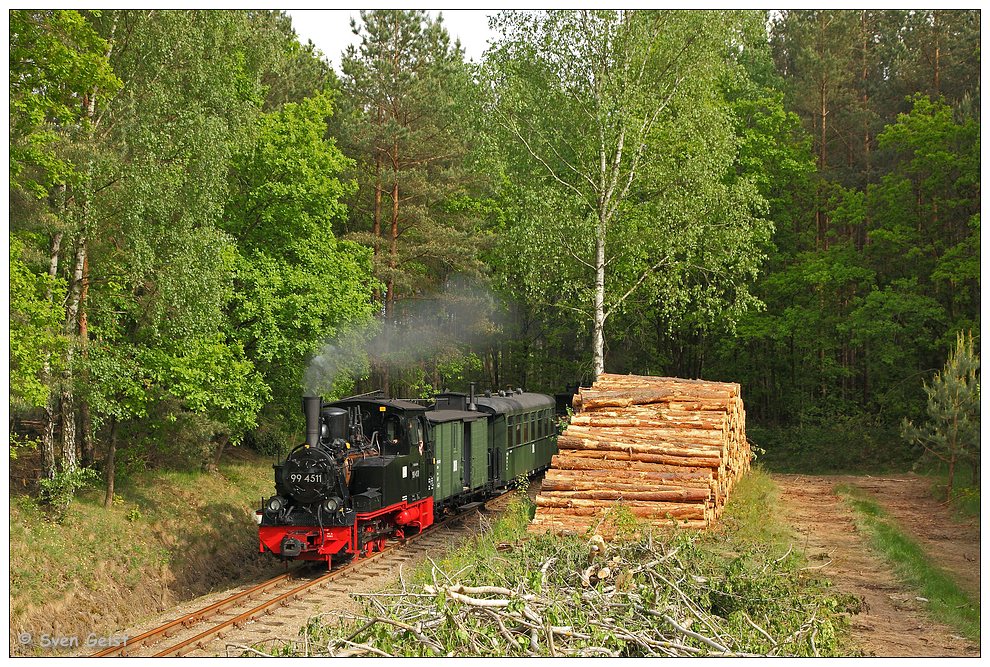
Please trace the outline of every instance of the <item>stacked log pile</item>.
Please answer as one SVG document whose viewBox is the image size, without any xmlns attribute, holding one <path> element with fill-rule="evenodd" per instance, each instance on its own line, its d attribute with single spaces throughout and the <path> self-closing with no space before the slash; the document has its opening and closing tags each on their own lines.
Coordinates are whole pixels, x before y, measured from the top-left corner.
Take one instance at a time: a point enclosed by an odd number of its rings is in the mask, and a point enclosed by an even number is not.
<svg viewBox="0 0 990 667">
<path fill-rule="evenodd" d="M 745 434 L 745 413 L 738 384 L 660 377 L 602 374 L 591 388 L 580 389 L 573 402 L 575 413 L 564 433 L 558 438 L 558 450 L 536 499 L 537 511 L 529 531 L 582 532 L 595 527 L 609 507 L 620 502 L 637 517 L 668 525 L 672 520 L 682 527 L 705 528 L 718 520 L 732 487 L 749 468 L 752 453 Z"/>
</svg>

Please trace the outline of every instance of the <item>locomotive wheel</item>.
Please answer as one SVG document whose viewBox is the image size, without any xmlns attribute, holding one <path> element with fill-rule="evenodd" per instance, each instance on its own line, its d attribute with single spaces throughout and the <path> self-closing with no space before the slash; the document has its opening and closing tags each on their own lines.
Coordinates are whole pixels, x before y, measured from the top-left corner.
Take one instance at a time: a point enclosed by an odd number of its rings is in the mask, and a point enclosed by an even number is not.
<svg viewBox="0 0 990 667">
<path fill-rule="evenodd" d="M 381 552 L 385 550 L 387 542 L 387 538 L 380 538 L 375 541 L 375 545 L 377 552 Z"/>
<path fill-rule="evenodd" d="M 363 554 L 365 557 L 369 557 L 373 554 L 374 550 L 375 542 L 374 540 L 370 540 L 364 545 Z"/>
</svg>

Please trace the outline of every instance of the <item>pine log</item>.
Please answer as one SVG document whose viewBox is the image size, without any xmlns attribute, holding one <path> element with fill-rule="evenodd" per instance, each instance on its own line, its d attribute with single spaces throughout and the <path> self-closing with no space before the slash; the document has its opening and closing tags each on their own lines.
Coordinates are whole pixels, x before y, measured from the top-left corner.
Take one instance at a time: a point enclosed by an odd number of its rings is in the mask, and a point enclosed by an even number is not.
<svg viewBox="0 0 990 667">
<path fill-rule="evenodd" d="M 631 501 L 682 502 L 703 501 L 708 500 L 711 494 L 709 489 L 689 489 L 685 488 L 677 489 L 641 490 L 584 488 L 579 486 L 568 490 L 554 489 L 553 497 L 559 499 L 577 499 L 598 500 Z"/>
<path fill-rule="evenodd" d="M 710 469 L 701 467 L 691 468 L 678 465 L 669 465 L 631 460 L 616 460 L 608 457 L 609 452 L 602 452 L 602 457 L 581 456 L 567 450 L 563 450 L 552 457 L 551 468 L 557 470 L 579 470 L 618 471 L 627 470 L 662 473 L 693 474 L 710 476 Z M 587 455 L 595 452 L 582 452 Z"/>
<path fill-rule="evenodd" d="M 550 469 L 546 476 L 546 480 L 566 479 L 575 480 L 600 480 L 621 483 L 670 484 L 680 484 L 707 485 L 713 479 L 709 469 L 702 472 L 668 472 L 633 470 L 601 470 L 589 469 L 585 470 L 563 469 Z"/>
<path fill-rule="evenodd" d="M 566 435 L 570 437 L 620 437 L 626 440 L 652 442 L 659 440 L 680 443 L 709 445 L 722 447 L 726 445 L 726 437 L 727 432 L 722 429 L 711 429 L 684 427 L 670 427 L 660 424 L 637 426 L 631 426 L 600 424 L 589 425 L 579 424 L 574 424 L 567 428 Z"/>
<path fill-rule="evenodd" d="M 617 442 L 609 440 L 597 440 L 560 436 L 558 441 L 560 446 L 572 450 L 583 450 L 625 452 L 632 454 L 674 457 L 678 459 L 676 463 L 690 465 L 697 467 L 717 467 L 723 462 L 720 452 L 709 449 L 670 445 L 665 443 L 652 445 L 639 443 Z"/>
<path fill-rule="evenodd" d="M 573 448 L 565 451 L 569 457 L 580 457 L 592 459 L 608 459 L 618 461 L 630 461 L 651 463 L 675 466 L 713 468 L 718 468 L 720 464 L 719 459 L 711 457 L 678 456 L 673 455 L 631 451 L 625 448 L 619 448 L 603 451 L 594 449 L 582 450 Z"/>
<path fill-rule="evenodd" d="M 610 490 L 636 492 L 649 492 L 653 491 L 664 492 L 690 491 L 702 494 L 701 498 L 708 498 L 713 491 L 713 480 L 704 480 L 700 481 L 690 480 L 685 481 L 653 482 L 645 480 L 610 480 L 599 478 L 546 477 L 542 486 L 542 491 L 601 490 Z"/>
<path fill-rule="evenodd" d="M 571 426 L 605 427 L 638 428 L 694 429 L 708 431 L 730 431 L 730 422 L 724 414 L 711 417 L 692 417 L 678 413 L 674 415 L 659 411 L 652 413 L 637 414 L 631 412 L 622 416 L 598 412 L 584 413 L 573 416 L 570 422 Z"/>
</svg>

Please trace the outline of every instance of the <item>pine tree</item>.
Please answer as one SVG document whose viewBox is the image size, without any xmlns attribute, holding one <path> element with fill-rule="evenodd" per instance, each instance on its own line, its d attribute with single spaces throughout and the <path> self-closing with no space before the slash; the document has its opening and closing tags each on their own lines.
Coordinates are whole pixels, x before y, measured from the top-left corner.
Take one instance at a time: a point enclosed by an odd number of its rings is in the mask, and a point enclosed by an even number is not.
<svg viewBox="0 0 990 667">
<path fill-rule="evenodd" d="M 946 500 L 951 498 L 956 464 L 962 461 L 973 463 L 974 481 L 978 483 L 980 450 L 980 398 L 979 357 L 974 348 L 974 340 L 971 332 L 964 334 L 960 331 L 955 345 L 942 371 L 936 374 L 931 384 L 925 383 L 925 391 L 928 396 L 927 412 L 929 419 L 927 423 L 919 427 L 905 419 L 902 425 L 902 434 L 909 442 L 922 444 L 925 450 L 948 465 Z"/>
<path fill-rule="evenodd" d="M 472 80 L 459 43 L 452 42 L 440 18 L 432 19 L 426 11 L 373 10 L 361 12 L 361 22 L 351 24 L 361 43 L 347 48 L 342 57 L 342 110 L 333 127 L 345 153 L 356 161 L 357 194 L 348 202 L 351 213 L 347 238 L 372 247 L 375 276 L 382 286 L 375 295 L 387 323 L 401 317 L 402 302 L 423 297 L 456 273 L 480 274 L 474 198 L 480 180 L 471 165 L 476 115 Z M 389 389 L 390 380 L 388 364 L 382 364 L 380 385 Z"/>
</svg>

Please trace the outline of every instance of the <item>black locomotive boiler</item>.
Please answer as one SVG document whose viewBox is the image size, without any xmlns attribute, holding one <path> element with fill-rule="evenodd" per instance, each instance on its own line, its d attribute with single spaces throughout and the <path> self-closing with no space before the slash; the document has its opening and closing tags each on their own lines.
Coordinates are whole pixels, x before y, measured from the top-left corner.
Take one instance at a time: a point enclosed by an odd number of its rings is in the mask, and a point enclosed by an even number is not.
<svg viewBox="0 0 990 667">
<path fill-rule="evenodd" d="M 429 527 L 443 513 L 494 495 L 518 477 L 535 475 L 547 468 L 556 449 L 555 398 L 520 390 L 489 393 L 476 397 L 472 394 L 443 393 L 430 405 L 379 396 L 362 396 L 325 404 L 319 396 L 303 398 L 307 440 L 293 449 L 282 463 L 275 465 L 275 494 L 263 502 L 256 515 L 259 525 L 260 550 L 282 558 L 327 561 L 383 549 L 389 539 L 399 539 Z"/>
</svg>

